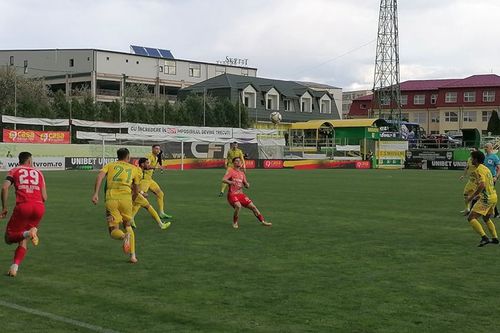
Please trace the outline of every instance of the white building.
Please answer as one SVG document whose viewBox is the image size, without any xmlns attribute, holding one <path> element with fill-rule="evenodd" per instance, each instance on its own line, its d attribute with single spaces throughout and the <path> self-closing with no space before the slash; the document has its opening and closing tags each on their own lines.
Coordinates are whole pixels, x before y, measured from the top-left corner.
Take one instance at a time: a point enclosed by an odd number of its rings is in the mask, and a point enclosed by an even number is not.
<svg viewBox="0 0 500 333">
<path fill-rule="evenodd" d="M 178 59 L 174 59 L 169 51 L 150 53 L 153 55 L 138 54 L 96 49 L 33 49 L 31 50 L 0 50 L 0 66 L 10 66 L 16 69 L 17 73 L 33 78 L 43 78 L 52 90 L 64 90 L 68 96 L 72 91 L 85 87 L 89 88 L 95 101 L 112 101 L 123 97 L 124 87 L 129 84 L 135 83 L 147 85 L 149 91 L 157 97 L 175 100 L 178 90 L 224 73 L 255 77 L 258 69 L 248 67 Z"/>
</svg>

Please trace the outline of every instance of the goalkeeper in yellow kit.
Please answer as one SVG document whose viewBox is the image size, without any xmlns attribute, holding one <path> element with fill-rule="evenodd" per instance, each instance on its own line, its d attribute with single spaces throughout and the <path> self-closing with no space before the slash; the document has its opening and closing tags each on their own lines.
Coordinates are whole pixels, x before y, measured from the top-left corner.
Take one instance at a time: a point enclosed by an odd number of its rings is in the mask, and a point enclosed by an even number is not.
<svg viewBox="0 0 500 333">
<path fill-rule="evenodd" d="M 138 186 L 141 180 L 137 167 L 129 163 L 130 159 L 130 154 L 128 149 L 124 148 L 120 148 L 117 152 L 118 161 L 106 164 L 100 171 L 96 180 L 92 202 L 97 205 L 99 198 L 99 191 L 103 180 L 106 178 L 105 193 L 105 203 L 107 220 L 110 236 L 114 239 L 123 241 L 123 248 L 124 252 L 130 255 L 130 263 L 137 263 L 135 251 L 135 235 L 130 223 L 132 219 L 133 202 L 138 194 Z M 119 227 L 123 225 L 125 232 Z"/>
<path fill-rule="evenodd" d="M 167 219 L 172 218 L 172 216 L 166 213 L 164 209 L 164 193 L 156 181 L 153 180 L 153 176 L 155 169 L 160 169 L 162 161 L 160 145 L 156 144 L 152 146 L 152 152 L 145 157 L 149 160 L 148 169 L 144 169 L 144 174 L 143 179 L 140 186 L 140 191 L 146 193 L 150 190 L 154 193 L 157 199 L 159 214 L 160 218 Z"/>
<path fill-rule="evenodd" d="M 246 172 L 246 169 L 244 156 L 243 151 L 238 148 L 238 143 L 236 142 L 232 142 L 230 146 L 230 150 L 228 152 L 226 157 L 225 166 L 226 170 L 228 170 L 233 167 L 233 160 L 236 158 L 240 158 L 242 163 L 241 164 L 243 172 Z M 219 197 L 223 197 L 224 193 L 228 186 L 229 185 L 223 182 L 222 183 L 220 192 Z"/>
<path fill-rule="evenodd" d="M 140 190 L 139 194 L 133 203 L 132 221 L 131 222 L 132 227 L 136 228 L 135 222 L 134 218 L 137 213 L 141 207 L 147 210 L 162 230 L 166 230 L 171 224 L 171 222 L 163 223 L 159 215 L 146 198 L 147 197 L 147 193 Z M 138 172 L 140 176 L 142 184 L 144 181 L 145 183 L 143 171 L 149 169 L 150 161 L 146 158 L 140 158 L 138 161 Z M 139 190 L 141 187 L 140 183 Z"/>
</svg>

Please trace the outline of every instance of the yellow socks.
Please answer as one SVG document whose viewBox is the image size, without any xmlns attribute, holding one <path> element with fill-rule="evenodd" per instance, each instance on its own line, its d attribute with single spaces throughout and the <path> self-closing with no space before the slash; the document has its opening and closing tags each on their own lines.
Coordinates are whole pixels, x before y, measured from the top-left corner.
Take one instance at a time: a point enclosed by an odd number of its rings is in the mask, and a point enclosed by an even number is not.
<svg viewBox="0 0 500 333">
<path fill-rule="evenodd" d="M 135 217 L 136 213 L 137 214 L 141 207 L 140 205 L 134 205 L 133 208 L 132 213 L 132 217 Z"/>
<path fill-rule="evenodd" d="M 164 213 L 164 195 L 163 191 L 160 191 L 157 195 L 157 200 L 158 206 L 160 213 Z"/>
<path fill-rule="evenodd" d="M 495 226 L 492 220 L 490 218 L 486 223 L 492 237 L 493 238 L 498 238 Z"/>
<path fill-rule="evenodd" d="M 132 227 L 131 226 L 127 226 L 126 229 L 127 233 L 130 234 L 130 253 L 131 255 L 135 254 L 135 234 Z"/>
<path fill-rule="evenodd" d="M 480 223 L 477 219 L 473 219 L 469 221 L 469 222 L 474 230 L 475 231 L 482 237 L 483 237 L 486 235 Z M 493 226 L 494 228 L 494 225 Z"/>
<path fill-rule="evenodd" d="M 158 214 L 154 208 L 150 205 L 147 209 L 147 210 L 149 213 L 158 224 L 161 224 L 162 222 Z"/>
<path fill-rule="evenodd" d="M 115 239 L 116 240 L 122 240 L 125 236 L 124 232 L 122 230 L 118 229 L 113 229 L 110 234 L 111 238 Z"/>
<path fill-rule="evenodd" d="M 224 183 L 222 183 L 221 188 L 221 193 L 224 193 L 226 190 L 228 186 L 228 184 Z"/>
</svg>

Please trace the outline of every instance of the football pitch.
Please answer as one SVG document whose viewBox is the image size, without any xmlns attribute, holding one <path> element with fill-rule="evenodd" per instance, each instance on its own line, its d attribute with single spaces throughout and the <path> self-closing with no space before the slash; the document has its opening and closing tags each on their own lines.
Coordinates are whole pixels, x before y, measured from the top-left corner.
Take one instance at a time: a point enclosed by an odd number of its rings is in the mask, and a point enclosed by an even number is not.
<svg viewBox="0 0 500 333">
<path fill-rule="evenodd" d="M 96 173 L 80 171 L 45 172 L 49 198 L 46 215 L 40 227 L 40 246 L 30 247 L 16 279 L 0 275 L 0 332 L 112 332 L 492 332 L 500 325 L 500 246 L 477 248 L 478 238 L 459 211 L 463 208 L 461 195 L 464 183 L 459 181 L 460 172 L 444 171 L 319 170 L 315 171 L 277 170 L 250 170 L 247 175 L 252 188 L 247 193 L 274 227 L 261 227 L 249 210 L 243 210 L 238 231 L 231 228 L 232 212 L 225 198 L 217 197 L 223 170 L 192 170 L 188 171 L 168 171 L 154 176 L 166 192 L 167 211 L 175 216 L 173 224 L 166 232 L 158 228 L 143 209 L 136 218 L 138 226 L 136 230 L 138 265 L 128 264 L 120 243 L 111 239 L 107 231 L 102 200 L 96 208 L 90 201 Z M 0 245 L 0 273 L 7 272 L 15 246 Z M 7 222 L 1 220 L 2 234 Z M 149 201 L 156 207 L 154 196 Z"/>
</svg>

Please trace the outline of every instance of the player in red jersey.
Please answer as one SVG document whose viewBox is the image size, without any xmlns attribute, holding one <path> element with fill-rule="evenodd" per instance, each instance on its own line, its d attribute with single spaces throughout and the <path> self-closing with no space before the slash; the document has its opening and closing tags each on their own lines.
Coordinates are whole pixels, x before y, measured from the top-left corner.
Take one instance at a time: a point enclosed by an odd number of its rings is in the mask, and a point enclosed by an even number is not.
<svg viewBox="0 0 500 333">
<path fill-rule="evenodd" d="M 238 220 L 241 207 L 247 208 L 251 210 L 263 226 L 270 226 L 273 224 L 266 221 L 251 199 L 246 196 L 243 192 L 243 187 L 248 188 L 251 186 L 247 181 L 245 173 L 241 169 L 242 165 L 242 161 L 240 157 L 236 157 L 232 159 L 233 164 L 233 168 L 229 168 L 222 181 L 229 185 L 229 189 L 227 198 L 230 205 L 234 208 L 233 223 L 233 228 L 239 228 Z"/>
<path fill-rule="evenodd" d="M 44 177 L 40 171 L 32 167 L 32 155 L 28 152 L 21 152 L 19 155 L 19 166 L 10 170 L 3 184 L 1 192 L 2 211 L 0 213 L 0 218 L 5 218 L 8 213 L 7 203 L 9 188 L 14 185 L 16 197 L 16 203 L 12 214 L 6 228 L 5 237 L 6 244 L 18 243 L 12 264 L 7 275 L 14 277 L 17 275 L 18 268 L 24 258 L 27 251 L 27 239 L 30 239 L 33 245 L 37 246 L 39 242 L 37 232 L 37 228 L 45 212 L 45 202 L 47 199 L 47 195 Z"/>
</svg>

